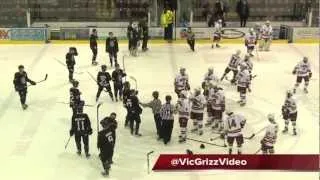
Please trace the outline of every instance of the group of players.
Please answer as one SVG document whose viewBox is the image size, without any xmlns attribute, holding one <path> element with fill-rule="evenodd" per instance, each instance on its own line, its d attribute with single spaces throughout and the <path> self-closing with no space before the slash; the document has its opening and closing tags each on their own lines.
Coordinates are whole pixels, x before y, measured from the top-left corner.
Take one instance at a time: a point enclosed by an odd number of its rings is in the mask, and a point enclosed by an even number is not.
<svg viewBox="0 0 320 180">
<path fill-rule="evenodd" d="M 106 50 L 109 54 L 111 67 L 115 61 L 115 68 L 111 76 L 107 71 L 107 66 L 103 65 L 95 80 L 98 86 L 96 101 L 98 102 L 101 92 L 105 89 L 112 100 L 122 101 L 127 111 L 125 126 L 129 126 L 132 135 L 141 136 L 139 129 L 141 121 L 142 107 L 151 107 L 154 115 L 158 138 L 163 140 L 164 144 L 170 143 L 174 120 L 174 114 L 178 113 L 180 128 L 179 142 L 182 143 L 187 140 L 187 126 L 189 118 L 193 121 L 193 129 L 190 131 L 202 136 L 204 126 L 211 127 L 213 131 L 220 134 L 222 138 L 226 137 L 229 147 L 229 153 L 231 154 L 234 141 L 237 142 L 238 150 L 238 154 L 241 154 L 241 147 L 244 141 L 242 130 L 244 128 L 246 121 L 245 117 L 226 109 L 224 89 L 218 84 L 225 79 L 229 80 L 233 85 L 237 85 L 237 89 L 240 94 L 240 98 L 239 102 L 242 107 L 246 104 L 246 93 L 251 91 L 250 86 L 251 82 L 256 76 L 252 75 L 253 65 L 251 59 L 252 53 L 258 40 L 261 41 L 259 49 L 268 51 L 270 47 L 272 32 L 272 28 L 269 21 L 261 29 L 259 39 L 252 28 L 245 38 L 245 44 L 247 48 L 247 53 L 242 61 L 240 57 L 241 51 L 237 50 L 235 54 L 233 54 L 225 71 L 220 79 L 214 73 L 213 68 L 209 68 L 201 85 L 202 89 L 200 87 L 195 89 L 194 93 L 189 93 L 190 88 L 188 75 L 185 68 L 181 68 L 179 73 L 174 80 L 174 88 L 178 98 L 177 103 L 172 103 L 172 97 L 167 94 L 164 105 L 159 98 L 159 92 L 156 91 L 152 93 L 154 99 L 148 103 L 139 102 L 137 95 L 138 91 L 130 87 L 130 83 L 122 80 L 126 77 L 126 73 L 120 67 L 117 61 L 118 42 L 111 32 L 106 41 Z M 81 153 L 81 139 L 84 144 L 84 149 L 86 157 L 90 157 L 89 150 L 89 137 L 92 133 L 91 124 L 88 115 L 83 112 L 83 107 L 88 105 L 81 98 L 81 93 L 78 87 L 80 83 L 73 78 L 75 62 L 75 57 L 78 53 L 76 48 L 70 47 L 66 57 L 66 63 L 69 73 L 69 80 L 72 84 L 72 88 L 70 88 L 70 106 L 73 112 L 71 124 L 70 136 L 74 135 L 79 156 Z M 293 96 L 303 79 L 305 83 L 304 92 L 308 93 L 307 87 L 312 74 L 308 58 L 304 57 L 295 67 L 292 73 L 297 75 L 296 83 L 292 91 L 287 92 L 285 103 L 282 107 L 282 114 L 285 121 L 285 128 L 282 133 L 287 133 L 289 122 L 292 121 L 293 131 L 293 135 L 297 134 L 296 128 L 297 110 L 296 102 Z M 111 115 L 103 119 L 100 123 L 103 128 L 98 134 L 98 147 L 100 150 L 100 156 L 104 169 L 103 175 L 108 175 L 112 159 L 116 136 L 117 123 L 116 118 L 116 113 L 112 112 Z M 28 82 L 33 86 L 37 83 L 29 79 L 23 65 L 19 65 L 17 74 L 15 73 L 13 82 L 16 90 L 20 97 L 21 104 L 23 109 L 27 109 L 26 98 L 27 94 Z M 266 128 L 266 133 L 261 142 L 261 149 L 264 154 L 274 153 L 274 146 L 277 136 L 278 126 L 275 120 L 274 114 L 269 114 L 267 117 L 270 123 Z M 97 55 L 97 31 L 93 30 L 90 40 L 90 47 L 93 53 L 92 64 L 97 65 L 96 59 Z M 194 52 L 195 37 L 190 27 L 187 36 L 188 43 Z M 135 42 L 128 43 L 131 55 L 135 56 L 136 47 Z M 219 42 L 221 38 L 221 33 L 215 32 L 215 47 L 219 47 Z M 204 114 L 205 108 L 207 112 L 207 122 L 203 125 Z M 226 76 L 231 70 L 233 73 L 233 77 L 230 81 Z M 113 81 L 113 85 L 114 93 L 112 93 L 110 81 Z M 143 50 L 147 50 L 146 44 L 147 38 L 144 43 Z M 129 39 L 132 35 L 129 29 L 128 35 Z M 222 118 L 225 112 L 227 118 Z M 217 28 L 220 22 L 218 20 L 216 27 Z"/>
</svg>

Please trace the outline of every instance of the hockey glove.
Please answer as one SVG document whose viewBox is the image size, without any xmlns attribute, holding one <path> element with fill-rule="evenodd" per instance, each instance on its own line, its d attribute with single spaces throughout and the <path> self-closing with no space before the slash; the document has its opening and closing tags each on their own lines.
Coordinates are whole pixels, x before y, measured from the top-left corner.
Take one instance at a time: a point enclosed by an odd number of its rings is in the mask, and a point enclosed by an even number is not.
<svg viewBox="0 0 320 180">
<path fill-rule="evenodd" d="M 93 131 L 92 133 L 92 129 L 91 128 L 88 132 L 89 135 L 92 135 Z"/>
<path fill-rule="evenodd" d="M 294 76 L 296 74 L 296 70 L 293 70 L 292 73 Z"/>
<path fill-rule="evenodd" d="M 74 134 L 73 130 L 70 130 L 69 135 L 71 136 L 75 135 Z"/>
<path fill-rule="evenodd" d="M 32 85 L 36 85 L 36 82 L 32 81 L 29 83 Z"/>
<path fill-rule="evenodd" d="M 312 76 L 312 72 L 309 73 L 309 78 L 313 77 Z"/>
</svg>

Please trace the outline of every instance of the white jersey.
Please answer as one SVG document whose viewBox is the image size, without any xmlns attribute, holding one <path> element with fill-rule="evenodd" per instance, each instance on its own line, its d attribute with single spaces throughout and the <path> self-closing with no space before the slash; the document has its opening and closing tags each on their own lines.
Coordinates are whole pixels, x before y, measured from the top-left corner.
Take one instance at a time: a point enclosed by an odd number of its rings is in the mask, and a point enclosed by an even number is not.
<svg viewBox="0 0 320 180">
<path fill-rule="evenodd" d="M 206 73 L 204 77 L 204 82 L 207 83 L 212 82 L 216 83 L 220 80 L 219 79 L 214 73 L 208 74 L 210 73 Z"/>
<path fill-rule="evenodd" d="M 229 116 L 224 120 L 224 129 L 227 134 L 228 137 L 234 137 L 241 136 L 242 134 L 242 129 L 244 126 L 246 122 L 245 118 L 244 117 L 240 115 L 233 114 Z"/>
<path fill-rule="evenodd" d="M 191 103 L 192 101 L 191 112 L 198 113 L 203 113 L 204 111 L 204 109 L 206 102 L 204 95 L 200 94 L 196 96 L 191 96 L 190 99 Z"/>
<path fill-rule="evenodd" d="M 176 108 L 179 114 L 179 118 L 184 118 L 188 119 L 189 118 L 190 108 L 190 103 L 188 99 L 184 98 L 179 98 L 177 104 L 176 103 Z"/>
<path fill-rule="evenodd" d="M 237 86 L 242 87 L 249 87 L 249 86 L 251 82 L 250 73 L 249 71 L 245 69 L 245 70 L 238 72 L 237 77 L 236 75 L 237 82 Z"/>
<path fill-rule="evenodd" d="M 284 107 L 288 110 L 290 114 L 292 114 L 297 112 L 297 106 L 296 101 L 292 96 L 288 98 L 287 97 L 284 103 Z"/>
<path fill-rule="evenodd" d="M 178 90 L 186 90 L 187 88 L 188 79 L 189 79 L 187 74 L 183 75 L 182 74 L 178 74 L 175 79 L 175 88 Z"/>
<path fill-rule="evenodd" d="M 278 124 L 276 123 L 271 123 L 271 124 L 267 126 L 266 131 L 266 133 L 263 139 L 264 144 L 268 146 L 273 146 L 275 144 L 277 137 L 278 128 Z"/>
<path fill-rule="evenodd" d="M 210 104 L 211 106 L 213 99 L 214 101 L 214 94 L 215 96 L 214 88 L 210 88 L 208 89 L 207 104 Z"/>
<path fill-rule="evenodd" d="M 222 23 L 217 22 L 215 23 L 214 32 L 214 36 L 220 37 L 222 32 Z"/>
<path fill-rule="evenodd" d="M 248 60 L 245 61 L 246 60 L 241 61 L 240 65 L 241 64 L 246 64 L 247 67 L 249 72 L 252 72 L 253 68 L 253 64 L 252 61 Z"/>
<path fill-rule="evenodd" d="M 311 71 L 310 63 L 309 62 L 305 63 L 303 61 L 299 63 L 295 66 L 294 70 L 296 73 L 298 77 L 302 77 L 309 76 L 309 74 Z"/>
<path fill-rule="evenodd" d="M 256 45 L 257 37 L 255 33 L 248 33 L 245 37 L 245 42 L 248 47 L 254 47 Z"/>
<path fill-rule="evenodd" d="M 230 62 L 229 60 L 228 68 L 232 70 L 238 70 L 238 67 L 241 60 L 240 57 L 234 54 L 231 56 Z"/>
<path fill-rule="evenodd" d="M 261 38 L 264 39 L 272 39 L 273 31 L 272 27 L 271 25 L 267 26 L 268 25 L 263 25 L 261 29 L 260 28 Z"/>
<path fill-rule="evenodd" d="M 218 91 L 214 93 L 213 98 L 212 102 L 211 100 L 211 105 L 213 110 L 222 110 L 224 108 L 225 104 L 225 98 L 224 93 L 222 89 L 219 89 Z"/>
</svg>

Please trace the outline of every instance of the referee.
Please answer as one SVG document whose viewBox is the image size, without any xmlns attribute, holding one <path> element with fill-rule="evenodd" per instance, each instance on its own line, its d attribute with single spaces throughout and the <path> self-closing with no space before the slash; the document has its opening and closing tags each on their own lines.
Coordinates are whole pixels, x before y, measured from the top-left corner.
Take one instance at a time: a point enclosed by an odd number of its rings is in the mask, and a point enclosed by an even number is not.
<svg viewBox="0 0 320 180">
<path fill-rule="evenodd" d="M 165 145 L 171 140 L 171 136 L 173 128 L 174 122 L 174 115 L 173 117 L 174 111 L 174 106 L 175 105 L 171 104 L 172 97 L 169 95 L 168 95 L 165 97 L 166 103 L 162 105 L 160 112 L 160 114 L 162 121 L 161 136 Z"/>
</svg>

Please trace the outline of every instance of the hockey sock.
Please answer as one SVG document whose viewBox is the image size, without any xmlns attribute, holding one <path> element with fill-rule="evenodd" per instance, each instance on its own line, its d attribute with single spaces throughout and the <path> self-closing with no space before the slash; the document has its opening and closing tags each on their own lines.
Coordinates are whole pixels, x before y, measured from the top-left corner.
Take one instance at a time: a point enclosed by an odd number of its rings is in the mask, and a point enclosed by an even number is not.
<svg viewBox="0 0 320 180">
<path fill-rule="evenodd" d="M 293 121 L 292 124 L 293 129 L 295 132 L 296 128 L 296 122 Z"/>
<path fill-rule="evenodd" d="M 285 129 L 288 129 L 289 121 L 287 120 L 285 120 Z"/>
<path fill-rule="evenodd" d="M 202 120 L 198 120 L 198 124 L 197 122 L 198 126 L 199 133 L 201 136 L 203 132 L 202 127 L 203 129 L 203 121 Z"/>
<path fill-rule="evenodd" d="M 198 121 L 194 119 L 193 122 L 194 129 L 197 129 L 198 127 Z"/>
<path fill-rule="evenodd" d="M 245 101 L 246 98 L 246 95 L 244 93 L 240 93 L 240 98 L 241 102 L 245 103 L 246 99 Z"/>
<path fill-rule="evenodd" d="M 232 154 L 232 146 L 229 146 L 229 154 Z"/>
<path fill-rule="evenodd" d="M 181 127 L 180 131 L 181 135 L 181 138 L 184 139 L 186 138 L 186 134 L 187 128 L 185 127 Z"/>
<path fill-rule="evenodd" d="M 240 147 L 238 147 L 238 154 L 241 154 L 242 152 L 242 148 Z"/>
</svg>

